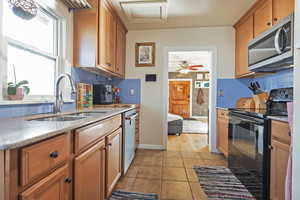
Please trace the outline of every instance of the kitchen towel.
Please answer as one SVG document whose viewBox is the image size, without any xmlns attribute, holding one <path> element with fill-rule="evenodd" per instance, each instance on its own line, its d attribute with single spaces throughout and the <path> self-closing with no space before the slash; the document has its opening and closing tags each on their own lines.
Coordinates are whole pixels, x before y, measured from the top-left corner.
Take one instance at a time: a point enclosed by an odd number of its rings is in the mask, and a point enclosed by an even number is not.
<svg viewBox="0 0 300 200">
<path fill-rule="evenodd" d="M 197 100 L 197 104 L 202 105 L 204 102 L 204 93 L 202 89 L 200 87 L 198 90 Z"/>
<path fill-rule="evenodd" d="M 293 102 L 289 102 L 291 103 L 287 103 L 288 115 L 288 119 L 291 131 L 291 140 L 290 151 L 288 163 L 287 172 L 286 180 L 285 185 L 285 200 L 292 200 L 292 156 L 293 132 Z"/>
</svg>

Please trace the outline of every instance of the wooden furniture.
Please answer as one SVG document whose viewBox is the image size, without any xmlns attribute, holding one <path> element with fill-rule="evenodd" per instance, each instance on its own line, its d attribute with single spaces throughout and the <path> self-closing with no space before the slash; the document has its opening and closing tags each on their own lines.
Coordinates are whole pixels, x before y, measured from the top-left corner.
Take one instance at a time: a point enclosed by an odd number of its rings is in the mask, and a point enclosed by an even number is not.
<svg viewBox="0 0 300 200">
<path fill-rule="evenodd" d="M 76 158 L 75 159 L 75 171 L 74 176 L 76 177 L 74 185 L 75 191 L 75 200 L 98 199 L 104 199 L 105 197 L 105 157 L 105 140 L 102 140 L 96 144 L 88 150 L 83 153 Z"/>
<path fill-rule="evenodd" d="M 229 118 L 228 114 L 229 114 L 228 110 L 221 109 L 217 109 L 217 149 L 227 157 L 228 157 L 228 134 Z"/>
<path fill-rule="evenodd" d="M 182 116 L 184 118 L 189 118 L 190 116 L 190 81 L 169 81 L 169 111 L 170 113 Z"/>
<path fill-rule="evenodd" d="M 103 200 L 109 197 L 121 175 L 122 159 L 122 121 L 121 114 L 102 120 L 59 135 L 43 141 L 20 148 L 10 150 L 0 151 L 0 182 L 1 200 L 47 200 L 72 200 L 70 199 L 81 200 L 92 199 Z"/>
<path fill-rule="evenodd" d="M 125 74 L 126 35 L 127 31 L 122 22 L 107 0 L 91 0 L 90 3 L 93 8 L 74 11 L 74 47 L 73 52 L 74 56 L 73 61 L 73 65 L 92 72 L 104 74 L 110 76 L 114 76 L 124 78 Z"/>
<path fill-rule="evenodd" d="M 272 27 L 272 0 L 266 0 L 263 5 L 256 10 L 254 12 L 254 37 L 256 37 L 263 32 L 267 30 L 271 27 Z"/>
<path fill-rule="evenodd" d="M 294 12 L 294 0 L 260 0 L 255 3 L 238 21 L 234 26 L 236 30 L 236 61 L 235 74 L 236 78 L 239 78 L 251 76 L 255 76 L 255 72 L 248 72 L 248 42 L 263 32 L 267 30 L 277 23 L 282 19 L 286 17 Z"/>
<path fill-rule="evenodd" d="M 109 197 L 112 192 L 114 187 L 119 179 L 121 175 L 121 164 L 122 144 L 122 131 L 123 130 L 119 129 L 107 137 L 106 136 L 107 150 L 107 158 L 106 167 L 107 171 L 106 182 L 106 197 Z"/>
<path fill-rule="evenodd" d="M 253 39 L 253 26 L 254 22 L 253 20 L 253 16 L 250 16 L 242 23 L 236 27 L 236 66 L 235 73 L 237 78 L 239 78 L 248 75 L 252 73 L 248 70 L 248 42 Z"/>
<path fill-rule="evenodd" d="M 281 122 L 273 120 L 271 128 L 271 147 L 270 145 L 271 153 L 271 173 L 270 192 L 271 200 L 283 200 L 285 197 L 285 181 L 287 169 L 287 165 L 290 151 L 290 146 L 291 140 L 290 131 L 288 123 Z"/>
</svg>

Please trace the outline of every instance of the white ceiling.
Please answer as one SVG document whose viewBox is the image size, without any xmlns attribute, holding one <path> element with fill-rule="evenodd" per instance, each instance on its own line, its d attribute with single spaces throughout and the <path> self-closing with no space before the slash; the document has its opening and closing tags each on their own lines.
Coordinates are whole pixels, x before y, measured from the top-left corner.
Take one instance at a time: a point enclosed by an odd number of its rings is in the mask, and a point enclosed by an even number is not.
<svg viewBox="0 0 300 200">
<path fill-rule="evenodd" d="M 176 72 L 179 68 L 180 70 L 180 64 L 182 64 L 182 61 L 188 61 L 186 62 L 190 65 L 201 65 L 205 66 L 200 68 L 196 71 L 190 71 L 193 72 L 205 72 L 210 71 L 212 64 L 212 53 L 209 51 L 185 51 L 177 52 L 179 51 L 175 52 L 169 52 L 169 56 L 168 60 L 169 60 L 168 66 L 169 72 Z"/>
<path fill-rule="evenodd" d="M 234 25 L 241 16 L 253 5 L 256 0 L 110 0 L 113 5 L 127 26 L 129 30 L 155 29 L 170 28 L 195 27 L 222 26 L 229 26 Z M 155 2 L 159 3 L 166 3 L 166 20 L 159 20 L 153 21 L 153 19 L 161 18 L 162 12 L 157 12 L 157 7 L 146 4 Z M 123 5 L 134 2 L 140 4 L 140 6 L 131 6 L 131 16 L 134 14 L 138 19 L 130 17 L 127 6 L 127 12 Z"/>
</svg>

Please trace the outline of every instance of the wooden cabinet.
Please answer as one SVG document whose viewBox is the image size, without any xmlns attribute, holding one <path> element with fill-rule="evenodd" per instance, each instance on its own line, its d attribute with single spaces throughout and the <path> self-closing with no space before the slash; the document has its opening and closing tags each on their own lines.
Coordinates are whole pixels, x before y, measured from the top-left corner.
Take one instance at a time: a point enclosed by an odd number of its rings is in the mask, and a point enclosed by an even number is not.
<svg viewBox="0 0 300 200">
<path fill-rule="evenodd" d="M 282 19 L 286 17 L 292 13 L 294 12 L 295 6 L 295 0 L 273 0 L 273 24 L 275 24 L 279 22 Z"/>
<path fill-rule="evenodd" d="M 122 132 L 121 128 L 110 135 L 106 137 L 107 147 L 107 160 L 106 167 L 107 171 L 106 182 L 106 197 L 108 197 L 111 193 L 114 187 L 119 179 L 121 175 L 121 164 L 122 158 L 121 160 L 122 150 Z"/>
<path fill-rule="evenodd" d="M 253 20 L 253 16 L 250 16 L 250 17 L 237 27 L 236 28 L 236 66 L 235 73 L 238 78 L 250 73 L 248 69 L 248 42 L 253 39 L 253 24 L 254 24 Z"/>
<path fill-rule="evenodd" d="M 259 8 L 254 12 L 254 35 L 255 37 L 272 27 L 272 0 L 266 0 L 266 2 Z"/>
<path fill-rule="evenodd" d="M 126 42 L 126 36 L 127 30 L 107 0 L 93 0 L 89 1 L 92 6 L 90 9 L 74 10 L 74 39 L 73 62 L 75 67 L 80 67 L 89 71 L 124 78 L 124 69 L 125 61 L 122 60 L 125 56 L 126 49 L 124 47 L 124 42 Z M 118 29 L 118 24 L 121 24 L 123 29 L 125 29 L 125 35 L 123 30 L 122 35 L 117 35 Z M 118 60 L 120 54 L 122 58 Z"/>
<path fill-rule="evenodd" d="M 70 191 L 72 179 L 69 176 L 69 169 L 67 165 L 65 165 L 65 166 L 57 170 L 28 189 L 21 193 L 20 198 L 22 200 L 69 200 L 70 198 Z"/>
<path fill-rule="evenodd" d="M 218 109 L 217 126 L 217 147 L 219 151 L 223 153 L 227 158 L 228 155 L 228 128 L 229 124 L 228 111 L 226 110 Z"/>
<path fill-rule="evenodd" d="M 256 74 L 253 72 L 248 72 L 248 42 L 270 28 L 280 20 L 286 17 L 294 12 L 294 0 L 260 0 L 255 3 L 238 21 L 234 26 L 236 30 L 236 61 L 235 72 L 236 78 L 248 77 L 249 76 L 253 76 Z"/>
<path fill-rule="evenodd" d="M 126 30 L 124 26 L 119 22 L 117 22 L 117 31 L 116 36 L 117 34 L 116 43 L 116 47 L 117 45 L 116 52 L 116 67 L 115 72 L 124 77 L 125 75 L 125 70 L 126 52 Z"/>
<path fill-rule="evenodd" d="M 285 197 L 285 180 L 287 171 L 287 167 L 290 150 L 290 145 L 291 139 L 289 135 L 289 131 L 288 124 L 286 123 L 276 121 L 272 121 L 271 154 L 271 171 L 270 190 L 271 200 L 283 200 Z"/>
<path fill-rule="evenodd" d="M 110 71 L 115 72 L 115 60 L 116 38 L 116 29 L 117 27 L 116 22 L 116 18 L 113 12 L 109 6 L 106 0 L 101 0 L 100 13 L 100 21 L 99 34 L 100 40 L 99 49 L 100 47 L 99 56 L 99 65 L 104 68 L 105 68 Z"/>
<path fill-rule="evenodd" d="M 75 174 L 74 172 L 75 180 L 75 186 L 74 184 L 75 192 L 75 200 L 84 200 L 91 199 L 104 200 L 105 196 L 105 140 L 102 140 L 85 152 L 81 154 L 75 158 Z"/>
</svg>

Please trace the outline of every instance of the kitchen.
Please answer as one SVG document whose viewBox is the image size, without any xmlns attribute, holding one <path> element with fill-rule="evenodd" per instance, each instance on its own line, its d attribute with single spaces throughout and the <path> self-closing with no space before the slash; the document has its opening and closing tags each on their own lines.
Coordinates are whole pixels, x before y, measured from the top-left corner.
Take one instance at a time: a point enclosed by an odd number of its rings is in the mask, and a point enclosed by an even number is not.
<svg viewBox="0 0 300 200">
<path fill-rule="evenodd" d="M 210 104 L 210 151 L 228 153 L 230 166 L 230 143 L 221 123 L 229 124 L 229 120 L 227 116 L 228 108 L 235 108 L 239 99 L 252 97 L 253 92 L 248 88 L 252 82 L 256 93 L 264 94 L 259 90 L 270 93 L 273 89 L 294 87 L 293 98 L 286 90 L 278 93 L 288 94 L 285 102 L 293 99 L 297 111 L 299 92 L 298 80 L 293 78 L 299 72 L 296 67 L 269 74 L 262 74 L 248 71 L 248 41 L 258 38 L 264 32 L 272 29 L 293 11 L 287 1 L 245 1 L 228 13 L 217 12 L 209 15 L 207 22 L 186 17 L 186 21 L 170 17 L 166 23 L 167 14 L 163 12 L 163 19 L 158 20 L 148 19 L 148 24 L 138 17 L 131 19 L 126 16 L 131 9 L 138 8 L 137 16 L 141 15 L 140 9 L 146 9 L 148 5 L 159 10 L 167 9 L 171 12 L 179 1 L 170 2 L 169 9 L 164 0 L 162 3 L 137 6 L 124 3 L 122 11 L 118 2 L 95 1 L 89 0 L 89 4 L 69 4 L 65 1 L 40 1 L 43 13 L 23 23 L 20 17 L 32 17 L 33 13 L 29 14 L 17 9 L 13 10 L 3 5 L 6 0 L 0 3 L 1 14 L 6 13 L 1 19 L 0 56 L 1 69 L 1 92 L 0 121 L 1 125 L 0 178 L 0 199 L 89 199 L 93 198 L 106 199 L 115 189 L 129 188 L 126 192 L 139 192 L 157 199 L 157 194 L 162 199 L 206 199 L 207 195 L 197 180 L 190 181 L 193 164 L 208 166 L 224 163 L 225 158 L 219 154 L 160 151 L 167 148 L 166 114 L 167 110 L 167 70 L 163 67 L 167 62 L 165 54 L 175 48 L 199 46 L 215 50 L 215 70 L 212 75 L 212 98 Z M 21 85 L 25 92 L 28 85 L 30 90 L 23 100 L 8 100 L 7 80 L 16 85 L 17 81 L 28 80 L 29 84 Z M 94 109 L 77 111 L 76 107 L 89 107 L 96 98 L 92 98 L 90 85 L 105 85 L 104 103 L 116 103 L 112 105 L 94 105 Z M 155 62 L 142 67 L 137 67 L 136 43 L 156 43 L 154 47 L 146 44 L 144 49 L 153 50 L 154 56 L 146 56 L 140 61 L 150 60 Z M 294 66 L 298 65 L 299 29 L 298 4 L 296 2 Z M 283 142 L 285 157 L 289 154 L 290 139 L 274 137 L 272 131 L 271 145 L 281 143 L 275 148 L 281 151 Z M 296 142 L 299 136 L 294 136 L 293 188 L 299 184 L 296 155 L 300 154 Z M 134 155 L 132 144 L 138 149 L 130 171 L 124 176 L 124 159 Z M 279 127 L 274 130 L 284 130 L 285 137 L 290 138 L 287 123 L 274 119 L 271 123 L 279 121 Z M 58 74 L 70 74 L 75 83 L 73 89 L 69 81 L 58 81 Z M 283 191 L 284 178 L 278 175 L 275 187 L 279 192 Z M 216 17 L 230 18 L 226 25 L 218 24 Z M 299 130 L 299 117 L 295 115 L 295 132 Z M 23 97 L 10 89 L 12 99 Z M 54 106 L 61 114 L 52 116 Z M 297 199 L 298 191 L 293 189 L 293 199 Z M 278 37 L 284 37 L 290 33 L 280 32 Z M 9 26 L 10 19 L 19 26 Z M 281 193 L 276 195 L 273 199 L 282 199 Z M 245 103 L 252 106 L 254 101 L 249 100 Z M 184 175 L 176 178 L 173 172 Z M 201 6 L 194 0 L 193 7 Z M 131 133 L 127 139 L 125 129 Z M 276 90 L 274 96 L 272 103 L 276 102 Z M 149 185 L 158 186 L 148 190 Z M 190 162 L 197 157 L 199 162 Z M 153 167 L 144 167 L 145 162 Z M 54 71 L 56 65 L 63 66 Z M 282 175 L 284 169 L 275 174 Z M 289 46 L 284 39 L 283 46 Z M 259 99 L 259 106 L 265 106 Z M 225 108 L 215 112 L 217 107 Z M 283 168 L 278 162 L 278 170 Z M 36 23 L 37 19 L 45 23 Z M 77 6 L 84 6 L 79 10 Z M 179 24 L 172 24 L 172 20 Z"/>
</svg>

